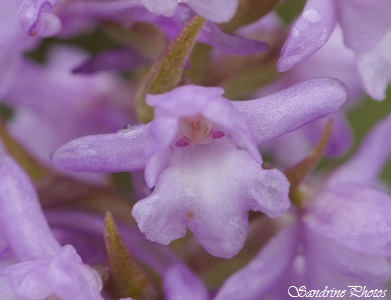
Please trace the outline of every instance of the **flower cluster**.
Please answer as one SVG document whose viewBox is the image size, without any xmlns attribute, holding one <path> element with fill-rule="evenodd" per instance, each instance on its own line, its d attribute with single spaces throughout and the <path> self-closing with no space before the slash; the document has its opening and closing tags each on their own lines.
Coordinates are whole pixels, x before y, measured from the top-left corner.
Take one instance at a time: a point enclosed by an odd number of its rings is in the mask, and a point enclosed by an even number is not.
<svg viewBox="0 0 391 300">
<path fill-rule="evenodd" d="M 0 299 L 31 300 L 160 299 L 239 300 L 288 299 L 292 297 L 345 297 L 388 298 L 391 279 L 391 200 L 387 161 L 391 154 L 391 114 L 381 106 L 379 114 L 370 113 L 373 100 L 386 100 L 388 83 L 391 79 L 391 2 L 387 0 L 307 0 L 301 12 L 291 11 L 288 1 L 216 0 L 0 0 L 0 208 Z M 376 124 L 366 131 L 357 125 Z"/>
</svg>

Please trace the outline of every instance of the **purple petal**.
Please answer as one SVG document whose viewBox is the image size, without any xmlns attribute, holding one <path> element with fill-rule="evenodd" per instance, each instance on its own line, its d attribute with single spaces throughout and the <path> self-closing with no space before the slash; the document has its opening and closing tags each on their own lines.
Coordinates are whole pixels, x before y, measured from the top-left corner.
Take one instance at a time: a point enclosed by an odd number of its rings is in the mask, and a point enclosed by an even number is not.
<svg viewBox="0 0 391 300">
<path fill-rule="evenodd" d="M 357 55 L 357 67 L 367 93 L 375 100 L 384 100 L 386 96 L 386 90 L 391 79 L 391 60 L 389 54 L 391 50 L 391 33 L 388 33 L 379 44 L 370 51 L 361 53 Z"/>
<path fill-rule="evenodd" d="M 80 258 L 72 246 L 68 245 L 60 249 L 54 256 L 35 262 L 24 262 L 16 264 L 1 270 L 1 274 L 7 274 L 17 294 L 26 299 L 44 299 L 54 294 L 64 300 L 82 299 L 91 300 L 104 300 L 100 293 L 102 287 L 102 283 L 98 274 L 89 267 L 83 264 Z"/>
<path fill-rule="evenodd" d="M 170 17 L 173 15 L 177 7 L 179 1 L 177 0 L 167 0 L 163 1 L 159 0 L 141 0 L 142 4 L 150 11 L 156 14 L 165 16 Z"/>
<path fill-rule="evenodd" d="M 324 132 L 326 124 L 330 119 L 333 123 L 333 126 L 331 135 L 326 148 L 325 154 L 332 157 L 342 156 L 348 152 L 352 146 L 353 142 L 353 135 L 352 130 L 348 121 L 342 112 L 338 112 L 328 117 L 307 125 L 304 128 L 311 140 L 314 146 L 321 138 Z"/>
<path fill-rule="evenodd" d="M 204 27 L 200 34 L 199 40 L 205 43 L 211 45 L 215 49 L 220 51 L 224 53 L 242 55 L 247 55 L 262 52 L 268 50 L 269 47 L 267 43 L 243 37 L 236 35 L 228 34 L 223 31 L 217 26 L 211 22 L 207 22 Z"/>
<path fill-rule="evenodd" d="M 371 255 L 391 255 L 391 198 L 386 194 L 373 188 L 362 185 L 342 185 L 332 189 L 329 188 L 321 193 L 316 201 L 309 208 L 309 213 L 304 218 L 305 224 L 315 232 L 321 235 L 326 236 L 342 246 L 361 253 Z"/>
<path fill-rule="evenodd" d="M 328 185 L 335 186 L 346 183 L 365 184 L 371 184 L 376 182 L 376 180 L 382 171 L 391 153 L 391 140 L 388 138 L 391 131 L 391 115 L 378 123 L 374 129 L 366 136 L 356 154 L 347 162 L 335 171 L 329 179 Z"/>
<path fill-rule="evenodd" d="M 236 11 L 238 4 L 238 0 L 216 0 L 212 1 L 204 0 L 187 0 L 188 5 L 199 15 L 205 18 L 214 22 L 219 23 L 228 22 L 234 15 Z"/>
<path fill-rule="evenodd" d="M 144 168 L 146 164 L 146 160 L 144 154 L 146 125 L 137 125 L 121 130 L 117 133 L 88 136 L 76 139 L 64 145 L 56 150 L 52 156 L 52 161 L 55 166 L 61 169 L 76 171 L 86 171 L 93 172 L 97 171 L 108 172 L 114 172 L 136 170 Z"/>
<path fill-rule="evenodd" d="M 307 1 L 302 13 L 298 19 L 293 25 L 289 36 L 283 47 L 278 65 L 278 71 L 283 72 L 289 70 L 313 54 L 322 47 L 329 38 L 335 28 L 337 15 L 335 9 L 335 5 L 333 1 L 306 0 Z"/>
<path fill-rule="evenodd" d="M 150 158 L 146 170 L 146 179 L 149 187 L 151 187 L 155 185 L 158 178 L 163 169 L 168 166 L 171 154 L 169 153 L 170 145 L 175 143 L 174 138 L 180 134 L 180 119 L 186 117 L 192 117 L 198 115 L 202 115 L 215 126 L 224 131 L 234 142 L 241 149 L 246 149 L 253 157 L 257 161 L 261 162 L 261 157 L 250 132 L 240 116 L 229 101 L 221 96 L 223 89 L 215 87 L 206 87 L 189 85 L 187 86 L 182 86 L 168 93 L 159 95 L 147 95 L 147 104 L 155 107 L 155 119 L 151 124 L 148 133 L 148 142 L 147 157 Z"/>
<path fill-rule="evenodd" d="M 242 247 L 247 233 L 247 215 L 249 209 L 263 210 L 272 217 L 282 214 L 290 205 L 288 197 L 289 184 L 283 175 L 275 170 L 264 171 L 258 163 L 252 159 L 246 151 L 238 150 L 228 139 L 193 147 L 189 146 L 178 150 L 173 156 L 169 167 L 164 170 L 154 191 L 149 197 L 136 203 L 132 212 L 138 224 L 141 231 L 145 233 L 148 239 L 166 244 L 185 235 L 187 225 L 207 251 L 216 256 L 228 258 L 237 254 Z"/>
<path fill-rule="evenodd" d="M 19 11 L 20 24 L 27 33 L 32 36 L 36 36 L 45 37 L 54 35 L 59 32 L 61 27 L 61 23 L 57 16 L 53 14 L 52 10 L 54 5 L 56 5 L 56 0 L 49 1 L 45 0 L 25 0 L 22 4 Z"/>
<path fill-rule="evenodd" d="M 25 173 L 12 158 L 3 154 L 0 157 L 0 220 L 1 230 L 16 257 L 21 260 L 31 260 L 43 258 L 60 248 L 45 220 L 34 188 L 28 177 Z"/>
<path fill-rule="evenodd" d="M 164 276 L 164 283 L 163 281 L 165 298 L 167 300 L 181 300 L 185 299 L 200 300 L 207 300 L 209 299 L 207 290 L 201 281 L 188 268 L 180 264 L 175 266 L 168 270 Z"/>
<path fill-rule="evenodd" d="M 240 299 L 253 300 L 262 299 L 272 289 L 278 284 L 288 271 L 292 263 L 296 253 L 298 238 L 298 226 L 291 226 L 281 230 L 276 237 L 275 237 L 258 253 L 256 257 L 251 260 L 249 264 L 231 276 L 227 279 L 214 300 L 236 299 L 240 294 Z"/>
<path fill-rule="evenodd" d="M 104 219 L 102 216 L 94 215 L 82 212 L 58 210 L 52 210 L 46 213 L 47 218 L 50 225 L 54 230 L 65 229 L 67 234 L 65 237 L 69 240 L 61 240 L 61 242 L 65 241 L 72 242 L 85 262 L 90 261 L 97 253 L 91 253 L 91 242 L 93 238 L 99 238 L 102 249 L 102 256 L 100 256 L 100 262 L 106 259 L 106 251 L 102 234 L 104 226 Z M 124 241 L 132 255 L 138 260 L 153 268 L 158 274 L 162 275 L 170 268 L 174 265 L 180 262 L 179 258 L 171 249 L 160 244 L 152 243 L 145 238 L 135 225 L 117 222 L 117 226 Z M 79 241 L 84 243 L 84 247 L 69 238 L 70 232 L 74 232 L 79 236 L 86 237 L 84 241 Z M 94 252 L 98 251 L 98 247 L 94 247 Z"/>
<path fill-rule="evenodd" d="M 385 34 L 391 30 L 391 18 L 389 17 L 391 14 L 391 2 L 387 0 L 379 0 L 375 2 L 369 2 L 365 0 L 351 0 L 347 1 L 343 0 L 335 1 L 338 7 L 339 21 L 344 33 L 344 38 L 345 44 L 356 52 L 361 52 L 371 50 L 382 39 Z"/>
<path fill-rule="evenodd" d="M 72 73 L 77 73 L 86 74 L 109 70 L 110 71 L 126 71 L 131 70 L 138 67 L 145 66 L 148 61 L 143 55 L 135 50 L 125 49 L 122 48 L 118 49 L 112 50 L 100 53 L 87 60 L 80 65 L 73 69 Z"/>
<path fill-rule="evenodd" d="M 12 300 L 20 300 L 20 298 L 15 292 L 8 277 L 3 275 L 0 275 L 0 287 L 1 295 L 3 299 Z"/>
<path fill-rule="evenodd" d="M 351 295 L 348 286 L 361 286 L 361 290 L 365 286 L 366 290 L 386 289 L 385 285 L 391 275 L 391 270 L 390 265 L 386 258 L 382 256 L 363 254 L 346 248 L 335 243 L 332 238 L 327 238 L 315 231 L 307 229 L 305 233 L 305 268 L 307 289 L 318 289 L 323 290 L 327 286 L 334 289 L 347 290 L 347 295 Z M 359 290 L 355 294 L 362 294 Z"/>
<path fill-rule="evenodd" d="M 257 142 L 259 144 L 269 139 L 286 133 L 294 130 L 310 122 L 317 120 L 335 112 L 341 108 L 345 102 L 347 96 L 345 87 L 338 80 L 327 79 L 317 79 L 311 80 L 297 84 L 289 88 L 268 96 L 253 100 L 245 101 L 234 101 L 233 104 L 242 116 L 254 134 Z"/>
</svg>

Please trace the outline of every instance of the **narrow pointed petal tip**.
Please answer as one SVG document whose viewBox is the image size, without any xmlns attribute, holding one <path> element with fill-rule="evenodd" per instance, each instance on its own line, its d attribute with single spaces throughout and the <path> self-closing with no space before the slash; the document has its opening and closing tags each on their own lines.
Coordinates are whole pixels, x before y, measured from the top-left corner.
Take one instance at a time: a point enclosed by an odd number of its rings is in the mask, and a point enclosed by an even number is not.
<svg viewBox="0 0 391 300">
<path fill-rule="evenodd" d="M 138 170 L 144 168 L 146 163 L 144 155 L 144 135 L 145 125 L 135 126 L 121 130 L 118 133 L 87 136 L 73 140 L 57 149 L 51 156 L 52 162 L 59 169 L 71 171 L 102 172 L 114 172 Z"/>
<path fill-rule="evenodd" d="M 329 38 L 335 27 L 337 20 L 333 1 L 328 1 L 308 0 L 304 8 L 302 13 L 298 19 L 293 25 L 289 36 L 283 47 L 278 65 L 278 71 L 283 72 L 290 70 L 298 64 L 312 55 L 322 47 Z"/>
</svg>

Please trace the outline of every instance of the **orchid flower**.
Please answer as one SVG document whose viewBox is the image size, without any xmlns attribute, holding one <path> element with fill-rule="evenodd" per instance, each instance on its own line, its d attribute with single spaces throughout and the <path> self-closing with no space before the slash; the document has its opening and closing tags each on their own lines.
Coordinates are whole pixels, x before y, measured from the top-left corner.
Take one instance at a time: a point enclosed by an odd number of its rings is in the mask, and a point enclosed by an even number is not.
<svg viewBox="0 0 391 300">
<path fill-rule="evenodd" d="M 220 88 L 210 88 L 195 86 L 184 86 L 162 95 L 148 95 L 148 104 L 155 107 L 155 119 L 147 125 L 135 125 L 113 134 L 90 136 L 74 140 L 55 151 L 52 157 L 53 163 L 61 169 L 77 171 L 133 171 L 145 168 L 145 178 L 149 187 L 155 187 L 153 194 L 134 205 L 133 214 L 146 238 L 165 244 L 184 236 L 187 225 L 208 252 L 219 257 L 232 257 L 242 248 L 247 232 L 247 215 L 249 210 L 262 211 L 271 217 L 277 217 L 289 208 L 288 190 L 290 185 L 279 170 L 265 170 L 261 168 L 262 159 L 256 146 L 271 138 L 293 130 L 309 122 L 325 116 L 340 108 L 346 98 L 345 90 L 337 81 L 330 79 L 319 79 L 299 84 L 270 96 L 248 101 L 230 102 L 221 96 L 224 91 Z M 289 112 L 293 110 L 297 112 L 294 116 Z"/>
<path fill-rule="evenodd" d="M 284 262 L 285 273 L 278 281 L 271 293 L 283 289 L 285 295 L 289 287 L 297 283 L 297 287 L 306 286 L 307 290 L 322 290 L 327 286 L 331 288 L 345 290 L 350 286 L 365 286 L 367 290 L 385 290 L 387 282 L 391 279 L 391 265 L 389 259 L 391 255 L 391 216 L 391 196 L 384 190 L 378 181 L 378 177 L 391 151 L 391 142 L 386 137 L 391 129 L 391 119 L 389 115 L 369 133 L 354 156 L 346 163 L 335 171 L 324 184 L 313 182 L 314 187 L 308 186 L 302 203 L 296 208 L 291 210 L 287 216 L 292 219 L 289 226 L 281 231 L 280 236 L 285 234 L 281 232 L 296 230 L 299 234 L 290 234 L 281 239 L 279 249 L 283 248 L 282 243 L 287 243 L 293 239 L 297 241 L 284 248 L 285 253 L 296 253 Z M 239 281 L 244 282 L 243 278 L 256 278 L 257 274 L 265 273 L 259 268 L 269 261 L 256 257 L 247 266 L 231 277 L 239 279 L 232 287 L 238 289 L 242 286 L 243 291 L 254 294 L 258 286 L 249 279 L 245 285 L 240 285 Z M 227 287 L 223 287 L 222 291 L 230 288 L 228 280 Z M 297 291 L 292 290 L 293 295 L 297 295 Z"/>
</svg>

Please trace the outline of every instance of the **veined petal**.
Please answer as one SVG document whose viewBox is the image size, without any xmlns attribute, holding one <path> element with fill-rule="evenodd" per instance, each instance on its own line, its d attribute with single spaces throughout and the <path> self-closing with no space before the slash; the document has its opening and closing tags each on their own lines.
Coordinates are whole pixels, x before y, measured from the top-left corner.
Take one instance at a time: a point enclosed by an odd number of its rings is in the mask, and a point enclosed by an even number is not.
<svg viewBox="0 0 391 300">
<path fill-rule="evenodd" d="M 283 47 L 278 65 L 278 71 L 283 72 L 289 70 L 313 54 L 322 47 L 329 38 L 335 27 L 337 19 L 334 2 L 329 0 L 307 0 L 306 4 L 301 14 L 298 19 L 293 25 L 289 36 Z"/>
<path fill-rule="evenodd" d="M 369 255 L 391 255 L 391 198 L 387 194 L 373 188 L 362 185 L 351 185 L 342 185 L 332 189 L 329 188 L 321 193 L 308 209 L 308 215 L 304 216 L 304 221 L 307 227 L 317 234 L 330 238 L 334 242 L 354 251 Z"/>
<path fill-rule="evenodd" d="M 146 164 L 146 159 L 144 154 L 145 142 L 145 135 L 148 125 L 137 125 L 121 130 L 117 133 L 88 136 L 76 139 L 62 146 L 55 151 L 52 156 L 52 161 L 55 166 L 61 169 L 76 171 L 88 171 L 92 172 L 96 171 L 111 172 L 138 170 L 144 168 Z"/>
<path fill-rule="evenodd" d="M 339 21 L 344 33 L 344 39 L 346 46 L 352 49 L 356 52 L 361 52 L 371 50 L 382 39 L 385 34 L 391 30 L 391 18 L 389 17 L 391 14 L 391 2 L 387 0 L 379 0 L 375 2 L 369 2 L 365 0 L 351 0 L 347 1 L 343 0 L 335 1 L 338 9 Z"/>
<path fill-rule="evenodd" d="M 140 230 L 145 233 L 148 239 L 166 244 L 185 235 L 187 225 L 207 251 L 216 256 L 227 258 L 234 256 L 242 247 L 247 234 L 248 214 L 249 209 L 264 209 L 266 213 L 274 217 L 283 213 L 289 206 L 288 192 L 289 184 L 282 174 L 277 175 L 275 170 L 265 171 L 246 151 L 237 149 L 229 140 L 225 138 L 203 145 L 190 145 L 185 148 L 176 150 L 169 167 L 164 170 L 154 191 L 150 196 L 136 203 L 132 213 L 138 223 Z"/>
<path fill-rule="evenodd" d="M 295 85 L 289 88 L 265 97 L 253 100 L 243 101 L 234 101 L 233 104 L 242 116 L 255 136 L 256 142 L 259 144 L 269 139 L 294 130 L 310 122 L 317 120 L 335 112 L 341 108 L 345 102 L 347 95 L 345 87 L 339 81 L 327 78 L 306 81 Z"/>
<path fill-rule="evenodd" d="M 376 125 L 376 127 L 366 136 L 357 152 L 351 159 L 336 170 L 328 180 L 328 185 L 337 187 L 342 184 L 348 183 L 361 184 L 359 183 L 370 184 L 374 183 L 382 171 L 391 153 L 391 140 L 388 138 L 391 130 L 391 115 L 390 115 Z"/>
<path fill-rule="evenodd" d="M 207 300 L 209 299 L 207 290 L 199 278 L 188 269 L 188 268 L 181 264 L 178 264 L 167 271 L 164 276 L 164 291 L 166 300 L 181 300 L 185 299 L 202 300 Z"/>
<path fill-rule="evenodd" d="M 298 241 L 298 228 L 294 225 L 283 229 L 267 244 L 247 266 L 235 273 L 227 279 L 214 300 L 237 299 L 239 294 L 241 299 L 252 300 L 263 299 L 267 293 L 281 281 L 290 268 L 296 253 L 296 249 Z"/>
</svg>

